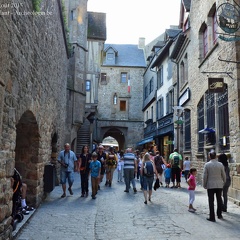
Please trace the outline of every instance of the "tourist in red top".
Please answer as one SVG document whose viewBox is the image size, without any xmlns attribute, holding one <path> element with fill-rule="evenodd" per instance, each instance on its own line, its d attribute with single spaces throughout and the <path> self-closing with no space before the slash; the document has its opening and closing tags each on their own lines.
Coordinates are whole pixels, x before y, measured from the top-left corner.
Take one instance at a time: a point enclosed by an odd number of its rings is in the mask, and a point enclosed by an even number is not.
<svg viewBox="0 0 240 240">
<path fill-rule="evenodd" d="M 196 177 L 195 177 L 197 173 L 197 172 L 196 168 L 191 168 L 189 172 L 187 182 L 189 186 L 188 188 L 189 194 L 189 207 L 188 211 L 191 212 L 195 212 L 196 210 L 197 209 L 193 208 L 193 203 L 195 199 L 195 195 L 196 181 Z"/>
</svg>

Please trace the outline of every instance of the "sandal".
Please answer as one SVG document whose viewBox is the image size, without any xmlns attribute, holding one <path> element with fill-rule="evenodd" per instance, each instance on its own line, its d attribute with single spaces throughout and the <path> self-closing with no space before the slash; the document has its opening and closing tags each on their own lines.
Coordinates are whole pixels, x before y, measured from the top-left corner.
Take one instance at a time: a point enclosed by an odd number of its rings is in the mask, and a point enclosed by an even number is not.
<svg viewBox="0 0 240 240">
<path fill-rule="evenodd" d="M 73 192 L 71 188 L 69 186 L 68 190 L 71 196 L 72 194 L 73 196 Z"/>
<path fill-rule="evenodd" d="M 66 197 L 66 194 L 64 192 L 61 197 L 62 198 Z"/>
</svg>

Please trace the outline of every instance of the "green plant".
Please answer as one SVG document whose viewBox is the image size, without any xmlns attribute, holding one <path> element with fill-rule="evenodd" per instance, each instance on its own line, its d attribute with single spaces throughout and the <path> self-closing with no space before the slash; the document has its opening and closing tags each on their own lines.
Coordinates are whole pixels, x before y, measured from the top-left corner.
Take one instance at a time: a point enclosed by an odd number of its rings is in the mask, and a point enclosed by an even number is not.
<svg viewBox="0 0 240 240">
<path fill-rule="evenodd" d="M 68 26 L 67 15 L 65 5 L 64 0 L 61 0 L 62 10 L 63 19 L 65 32 L 67 41 L 67 47 L 70 54 L 72 50 L 72 44 L 70 43 L 69 34 L 69 30 Z"/>
<path fill-rule="evenodd" d="M 34 11 L 39 12 L 40 11 L 40 7 L 42 0 L 32 0 L 33 8 Z"/>
</svg>

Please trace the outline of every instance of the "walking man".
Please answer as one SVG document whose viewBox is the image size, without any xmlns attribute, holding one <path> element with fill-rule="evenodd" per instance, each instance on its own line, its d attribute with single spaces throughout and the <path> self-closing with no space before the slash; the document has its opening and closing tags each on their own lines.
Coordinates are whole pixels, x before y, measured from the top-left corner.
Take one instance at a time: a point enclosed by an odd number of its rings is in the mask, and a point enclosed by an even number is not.
<svg viewBox="0 0 240 240">
<path fill-rule="evenodd" d="M 171 165 L 171 179 L 173 184 L 172 188 L 180 188 L 181 176 L 181 172 L 183 164 L 182 161 L 182 156 L 179 154 L 177 149 L 174 149 L 173 153 L 171 153 L 169 157 Z M 177 185 L 175 185 L 175 184 L 175 179 L 177 183 Z"/>
<path fill-rule="evenodd" d="M 77 169 L 77 158 L 74 152 L 70 150 L 70 144 L 68 143 L 67 142 L 64 146 L 64 150 L 63 150 L 59 153 L 58 160 L 61 165 L 60 175 L 60 179 L 62 186 L 63 193 L 61 197 L 63 198 L 66 197 L 66 181 L 68 178 L 68 182 L 69 186 L 68 190 L 71 195 L 73 195 L 72 188 L 71 190 L 74 180 L 74 171 L 78 170 Z"/>
<path fill-rule="evenodd" d="M 208 190 L 207 191 L 208 195 L 209 211 L 209 218 L 206 219 L 209 221 L 215 222 L 214 201 L 214 194 L 216 194 L 217 202 L 217 215 L 219 219 L 223 219 L 222 214 L 222 201 L 221 196 L 223 187 L 226 180 L 226 176 L 225 172 L 224 167 L 216 158 L 216 154 L 215 151 L 210 151 L 209 155 L 210 161 L 206 163 L 204 167 L 203 178 L 203 187 Z"/>
<path fill-rule="evenodd" d="M 126 188 L 124 192 L 129 192 L 130 184 L 131 181 L 133 185 L 134 194 L 135 193 L 137 193 L 135 180 L 134 177 L 134 172 L 136 175 L 137 171 L 137 161 L 136 157 L 132 152 L 132 148 L 128 148 L 125 153 L 123 158 L 124 162 L 124 176 Z"/>
</svg>

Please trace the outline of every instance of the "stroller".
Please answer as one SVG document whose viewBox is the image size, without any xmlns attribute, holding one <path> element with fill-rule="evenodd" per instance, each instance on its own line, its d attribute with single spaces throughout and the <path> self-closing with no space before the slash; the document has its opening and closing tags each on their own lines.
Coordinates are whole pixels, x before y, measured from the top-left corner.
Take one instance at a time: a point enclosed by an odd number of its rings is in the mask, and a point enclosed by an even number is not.
<svg viewBox="0 0 240 240">
<path fill-rule="evenodd" d="M 12 201 L 13 199 L 12 216 L 12 220 L 13 232 L 16 228 L 17 223 L 21 222 L 24 218 L 24 214 L 22 213 L 21 202 L 21 192 L 22 182 L 20 173 L 14 168 L 14 175 L 12 176 L 14 180 L 13 187 L 13 196 Z"/>
</svg>

